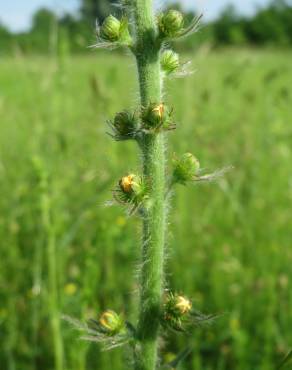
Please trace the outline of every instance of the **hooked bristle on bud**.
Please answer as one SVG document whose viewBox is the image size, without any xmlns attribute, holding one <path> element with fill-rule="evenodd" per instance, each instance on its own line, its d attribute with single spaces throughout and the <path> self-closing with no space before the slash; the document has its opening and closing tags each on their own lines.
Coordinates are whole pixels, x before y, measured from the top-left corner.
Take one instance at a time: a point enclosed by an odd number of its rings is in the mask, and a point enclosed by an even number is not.
<svg viewBox="0 0 292 370">
<path fill-rule="evenodd" d="M 173 161 L 174 166 L 173 175 L 173 182 L 176 183 L 184 184 L 190 181 L 194 180 L 200 168 L 200 164 L 198 160 L 193 154 L 189 153 L 184 153 L 179 159 L 175 158 Z"/>
<path fill-rule="evenodd" d="M 176 10 L 171 9 L 167 12 L 160 15 L 158 19 L 158 25 L 159 31 L 161 36 L 165 38 L 172 38 L 178 36 L 183 29 L 184 23 L 184 18 L 182 13 Z"/>
<path fill-rule="evenodd" d="M 121 23 L 118 19 L 111 15 L 104 20 L 104 21 L 101 27 L 100 32 L 100 37 L 105 40 L 108 41 L 113 42 L 118 41 L 120 37 L 120 33 Z"/>
<path fill-rule="evenodd" d="M 115 311 L 110 310 L 106 310 L 106 311 L 102 313 L 99 319 L 100 330 L 105 334 L 111 336 L 113 336 L 119 333 L 123 330 L 125 326 L 124 321 Z"/>
<path fill-rule="evenodd" d="M 126 110 L 125 110 L 116 114 L 115 118 L 112 122 L 110 121 L 109 123 L 113 131 L 113 135 L 110 135 L 117 140 L 126 140 L 133 139 L 138 125 L 138 118 L 136 113 L 135 112 L 133 113 Z"/>
<path fill-rule="evenodd" d="M 178 54 L 171 50 L 164 50 L 161 56 L 161 67 L 163 71 L 167 74 L 169 74 L 175 71 L 179 68 L 180 65 L 179 56 Z"/>
</svg>

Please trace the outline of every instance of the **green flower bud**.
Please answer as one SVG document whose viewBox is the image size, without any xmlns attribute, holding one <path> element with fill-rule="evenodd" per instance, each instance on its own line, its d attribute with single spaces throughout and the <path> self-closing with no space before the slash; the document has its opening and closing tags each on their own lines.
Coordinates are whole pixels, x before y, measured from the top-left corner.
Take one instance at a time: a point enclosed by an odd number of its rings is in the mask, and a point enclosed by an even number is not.
<svg viewBox="0 0 292 370">
<path fill-rule="evenodd" d="M 178 69 L 180 65 L 179 56 L 178 54 L 171 50 L 166 50 L 162 53 L 161 58 L 161 67 L 163 71 L 167 74 L 169 74 L 173 72 Z"/>
<path fill-rule="evenodd" d="M 200 164 L 197 158 L 190 153 L 184 153 L 180 159 L 174 159 L 174 169 L 173 174 L 174 182 L 184 184 L 189 181 L 192 181 L 200 168 Z"/>
<path fill-rule="evenodd" d="M 120 36 L 120 29 L 121 25 L 120 21 L 116 18 L 114 16 L 110 15 L 104 21 L 101 27 L 100 32 L 100 37 L 105 40 L 112 42 L 118 41 Z"/>
<path fill-rule="evenodd" d="M 168 12 L 163 14 L 159 17 L 158 24 L 159 29 L 161 36 L 169 38 L 175 37 L 179 35 L 180 31 L 182 31 L 184 23 L 184 18 L 181 12 L 180 12 L 176 10 L 169 10 Z"/>
<path fill-rule="evenodd" d="M 124 327 L 124 322 L 122 318 L 115 312 L 111 310 L 106 310 L 108 311 L 103 312 L 99 319 L 100 330 L 105 334 L 109 335 L 107 336 L 112 336 L 118 334 Z"/>
<path fill-rule="evenodd" d="M 113 122 L 111 124 L 115 134 L 114 136 L 118 139 L 122 140 L 129 139 L 133 136 L 134 131 L 135 131 L 138 124 L 137 115 L 126 110 L 118 113 L 116 115 Z"/>
<path fill-rule="evenodd" d="M 165 117 L 165 107 L 163 103 L 158 104 L 154 103 L 150 103 L 148 107 L 142 110 L 142 121 L 149 127 L 154 127 L 158 126 L 164 121 Z"/>
</svg>

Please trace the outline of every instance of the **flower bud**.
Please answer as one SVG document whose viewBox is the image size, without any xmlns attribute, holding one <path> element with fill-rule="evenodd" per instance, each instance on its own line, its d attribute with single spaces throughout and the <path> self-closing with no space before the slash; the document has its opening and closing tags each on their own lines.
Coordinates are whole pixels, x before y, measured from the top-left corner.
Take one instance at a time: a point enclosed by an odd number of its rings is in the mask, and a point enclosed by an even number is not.
<svg viewBox="0 0 292 370">
<path fill-rule="evenodd" d="M 115 312 L 111 310 L 105 310 L 107 311 L 103 312 L 99 319 L 99 321 L 100 329 L 106 334 L 110 336 L 114 335 L 118 333 L 122 330 L 124 326 L 124 322 L 122 318 Z"/>
<path fill-rule="evenodd" d="M 190 300 L 183 296 L 175 294 L 170 293 L 167 298 L 164 304 L 163 311 L 163 319 L 162 324 L 175 330 L 180 331 L 184 331 L 184 327 L 190 321 L 192 304 Z"/>
<path fill-rule="evenodd" d="M 169 10 L 168 12 L 163 14 L 159 17 L 158 24 L 159 29 L 161 36 L 171 38 L 171 37 L 175 37 L 179 35 L 180 31 L 182 31 L 184 23 L 184 18 L 181 12 L 180 12 L 176 10 Z"/>
<path fill-rule="evenodd" d="M 166 50 L 162 53 L 161 58 L 161 67 L 163 71 L 167 74 L 169 74 L 173 72 L 179 68 L 180 64 L 179 59 L 179 55 L 173 51 L 171 50 Z"/>
<path fill-rule="evenodd" d="M 102 25 L 100 30 L 100 34 L 101 38 L 107 41 L 114 42 L 119 40 L 120 34 L 120 29 L 121 25 L 120 21 L 116 18 L 114 16 L 110 15 L 104 21 Z"/>
<path fill-rule="evenodd" d="M 174 162 L 174 169 L 173 174 L 174 182 L 184 184 L 189 181 L 192 181 L 196 175 L 200 167 L 200 164 L 197 158 L 190 153 L 184 153 L 180 159 L 175 159 Z"/>
<path fill-rule="evenodd" d="M 152 103 L 145 109 L 143 109 L 142 114 L 142 121 L 147 125 L 145 126 L 155 127 L 161 124 L 163 121 L 165 117 L 165 107 L 163 103 L 155 104 L 156 103 Z"/>
<path fill-rule="evenodd" d="M 116 115 L 113 122 L 112 121 L 111 125 L 114 131 L 115 135 L 116 138 L 121 140 L 130 139 L 133 135 L 138 123 L 137 118 L 135 114 L 126 110 L 118 113 Z"/>
<path fill-rule="evenodd" d="M 123 193 L 130 195 L 132 195 L 139 196 L 143 191 L 143 183 L 141 177 L 137 175 L 133 174 L 129 174 L 129 175 L 122 177 L 122 178 L 119 182 L 120 189 L 121 189 Z"/>
<path fill-rule="evenodd" d="M 121 190 L 125 193 L 131 193 L 133 190 L 133 184 L 135 177 L 135 175 L 133 174 L 132 174 L 122 177 L 119 183 Z"/>
<path fill-rule="evenodd" d="M 143 202 L 147 197 L 147 186 L 145 182 L 141 176 L 133 174 L 130 174 L 125 176 L 120 179 L 118 188 L 113 193 L 116 200 L 120 203 L 134 206 L 133 207 L 131 213 L 135 211 Z"/>
</svg>

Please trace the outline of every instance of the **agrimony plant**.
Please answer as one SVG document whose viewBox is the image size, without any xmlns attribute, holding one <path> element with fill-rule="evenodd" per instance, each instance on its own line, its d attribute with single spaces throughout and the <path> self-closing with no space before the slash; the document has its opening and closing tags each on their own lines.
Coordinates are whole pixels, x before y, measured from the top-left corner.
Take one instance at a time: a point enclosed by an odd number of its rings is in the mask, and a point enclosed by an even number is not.
<svg viewBox="0 0 292 370">
<path fill-rule="evenodd" d="M 113 192 L 114 199 L 128 209 L 129 214 L 135 214 L 142 219 L 143 229 L 141 255 L 139 318 L 137 325 L 133 325 L 119 314 L 111 310 L 101 313 L 99 320 L 91 319 L 85 324 L 67 317 L 68 321 L 84 332 L 83 339 L 104 343 L 106 349 L 111 349 L 128 343 L 133 352 L 133 367 L 137 370 L 153 370 L 162 365 L 158 362 L 158 346 L 160 329 L 184 332 L 194 325 L 212 319 L 212 316 L 203 315 L 194 309 L 190 299 L 180 294 L 165 291 L 163 270 L 165 262 L 164 254 L 167 231 L 167 210 L 168 194 L 176 184 L 185 185 L 199 181 L 210 181 L 221 175 L 224 171 L 220 171 L 213 174 L 203 174 L 199 162 L 190 152 L 174 158 L 172 176 L 167 176 L 166 142 L 168 134 L 177 127 L 173 119 L 173 109 L 165 104 L 162 97 L 163 81 L 170 75 L 177 73 L 182 67 L 178 54 L 166 47 L 169 41 L 187 36 L 197 30 L 199 18 L 195 18 L 190 24 L 186 25 L 183 14 L 175 10 L 171 10 L 155 15 L 152 6 L 152 0 L 129 0 L 123 6 L 124 14 L 120 20 L 110 15 L 97 30 L 98 36 L 97 47 L 109 48 L 126 47 L 130 49 L 136 59 L 140 90 L 140 106 L 133 112 L 126 109 L 117 113 L 113 119 L 108 122 L 111 131 L 109 136 L 118 141 L 135 140 L 142 154 L 141 173 L 122 174 Z M 168 366 L 176 367 L 180 360 L 189 352 L 185 350 Z"/>
</svg>

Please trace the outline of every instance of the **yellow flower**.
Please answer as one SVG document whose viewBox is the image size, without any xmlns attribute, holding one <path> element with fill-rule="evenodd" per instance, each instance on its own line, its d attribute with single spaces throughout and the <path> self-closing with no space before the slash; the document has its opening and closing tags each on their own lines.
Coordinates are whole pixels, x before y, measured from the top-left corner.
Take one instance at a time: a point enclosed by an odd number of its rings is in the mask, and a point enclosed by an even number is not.
<svg viewBox="0 0 292 370">
<path fill-rule="evenodd" d="M 66 295 L 71 296 L 75 294 L 77 290 L 77 288 L 76 284 L 72 283 L 67 283 L 64 288 L 64 291 Z"/>
<path fill-rule="evenodd" d="M 192 306 L 192 305 L 189 299 L 185 297 L 181 296 L 177 296 L 176 301 L 176 303 L 175 307 L 179 310 L 181 314 L 185 314 L 189 312 L 191 310 Z"/>
</svg>

